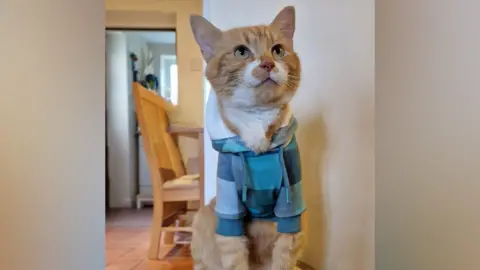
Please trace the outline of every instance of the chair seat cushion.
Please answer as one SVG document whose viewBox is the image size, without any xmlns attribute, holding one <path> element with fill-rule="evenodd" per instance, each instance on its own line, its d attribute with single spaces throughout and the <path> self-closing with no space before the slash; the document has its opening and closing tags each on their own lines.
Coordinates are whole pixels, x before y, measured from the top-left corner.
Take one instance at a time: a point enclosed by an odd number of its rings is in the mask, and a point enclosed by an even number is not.
<svg viewBox="0 0 480 270">
<path fill-rule="evenodd" d="M 181 177 L 167 181 L 164 183 L 163 188 L 166 189 L 187 188 L 189 187 L 198 185 L 200 177 L 200 175 L 198 174 L 192 174 L 190 175 L 185 175 Z"/>
</svg>

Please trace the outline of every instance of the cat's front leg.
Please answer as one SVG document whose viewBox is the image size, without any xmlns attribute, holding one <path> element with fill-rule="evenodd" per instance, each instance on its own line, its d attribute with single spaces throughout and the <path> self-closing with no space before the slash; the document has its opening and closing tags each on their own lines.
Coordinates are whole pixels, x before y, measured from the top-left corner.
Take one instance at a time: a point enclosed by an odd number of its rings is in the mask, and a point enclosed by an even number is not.
<svg viewBox="0 0 480 270">
<path fill-rule="evenodd" d="M 222 264 L 224 270 L 248 270 L 248 256 L 247 241 L 245 237 L 231 236 L 223 236 L 216 234 L 216 240 L 219 251 Z"/>
<path fill-rule="evenodd" d="M 303 249 L 305 241 L 303 232 L 292 234 L 287 234 L 283 233 L 279 235 L 275 243 L 272 254 L 272 265 L 271 270 L 292 270 L 294 269 Z"/>
</svg>

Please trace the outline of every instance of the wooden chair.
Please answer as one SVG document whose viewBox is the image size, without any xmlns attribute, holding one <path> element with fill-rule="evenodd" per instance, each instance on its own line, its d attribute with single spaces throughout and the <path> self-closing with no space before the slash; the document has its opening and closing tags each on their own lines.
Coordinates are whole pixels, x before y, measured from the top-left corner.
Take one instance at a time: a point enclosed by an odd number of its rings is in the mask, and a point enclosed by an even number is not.
<svg viewBox="0 0 480 270">
<path fill-rule="evenodd" d="M 170 126 L 168 120 L 167 113 L 175 108 L 172 105 L 154 92 L 146 89 L 141 84 L 135 83 L 133 88 L 136 111 L 140 129 L 142 136 L 152 182 L 153 196 L 153 217 L 150 246 L 148 255 L 149 259 L 157 260 L 163 258 L 160 254 L 160 248 L 173 242 L 173 232 L 191 232 L 191 227 L 173 227 L 164 226 L 164 220 L 174 213 L 186 209 L 186 202 L 197 201 L 203 206 L 204 189 L 203 156 L 203 128 L 195 128 L 183 126 Z M 192 177 L 186 174 L 181 155 L 174 138 L 176 135 L 181 135 L 198 138 L 199 142 L 199 163 L 200 176 L 199 180 L 191 181 Z"/>
</svg>

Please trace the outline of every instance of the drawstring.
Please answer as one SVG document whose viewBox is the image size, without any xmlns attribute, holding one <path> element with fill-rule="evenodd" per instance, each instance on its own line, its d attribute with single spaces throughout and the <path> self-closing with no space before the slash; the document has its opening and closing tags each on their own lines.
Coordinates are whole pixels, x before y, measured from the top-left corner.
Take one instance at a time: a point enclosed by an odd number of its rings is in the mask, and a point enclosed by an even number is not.
<svg viewBox="0 0 480 270">
<path fill-rule="evenodd" d="M 246 174 L 245 180 L 243 184 L 242 191 L 242 202 L 245 203 L 247 199 L 247 192 L 249 180 L 250 177 L 248 168 L 246 160 L 246 158 L 243 152 L 241 152 L 239 153 L 242 161 L 242 165 L 245 171 L 245 176 Z"/>
<path fill-rule="evenodd" d="M 282 176 L 284 184 L 285 189 L 286 201 L 288 205 L 290 202 L 290 183 L 286 166 L 285 167 L 284 154 L 284 149 L 282 145 L 280 148 L 280 161 L 282 169 Z"/>
<path fill-rule="evenodd" d="M 284 148 L 282 145 L 279 150 L 280 152 L 280 162 L 282 169 L 282 175 L 283 183 L 285 188 L 286 200 L 287 204 L 291 203 L 290 202 L 290 183 L 286 166 L 285 167 L 284 154 Z M 247 193 L 248 185 L 250 181 L 250 177 L 249 170 L 247 165 L 246 158 L 243 152 L 239 152 L 240 158 L 241 157 L 243 169 L 244 167 L 246 177 L 242 187 L 242 202 L 245 203 L 247 199 Z"/>
</svg>

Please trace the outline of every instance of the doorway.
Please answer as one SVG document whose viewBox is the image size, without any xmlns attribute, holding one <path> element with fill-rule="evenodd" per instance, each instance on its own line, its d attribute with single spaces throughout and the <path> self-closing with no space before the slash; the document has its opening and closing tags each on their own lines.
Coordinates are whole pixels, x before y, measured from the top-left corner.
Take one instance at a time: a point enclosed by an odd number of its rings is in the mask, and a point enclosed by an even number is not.
<svg viewBox="0 0 480 270">
<path fill-rule="evenodd" d="M 152 195 L 152 186 L 150 182 L 150 176 L 145 155 L 143 151 L 143 144 L 135 113 L 132 89 L 133 83 L 140 83 L 146 88 L 157 93 L 174 104 L 178 103 L 178 73 L 176 57 L 176 33 L 174 29 L 162 30 L 106 29 L 106 118 L 107 126 L 106 137 L 107 147 L 106 176 L 108 184 L 107 193 L 108 200 L 107 204 L 109 209 L 117 209 L 134 208 L 138 197 L 144 198 Z"/>
</svg>

